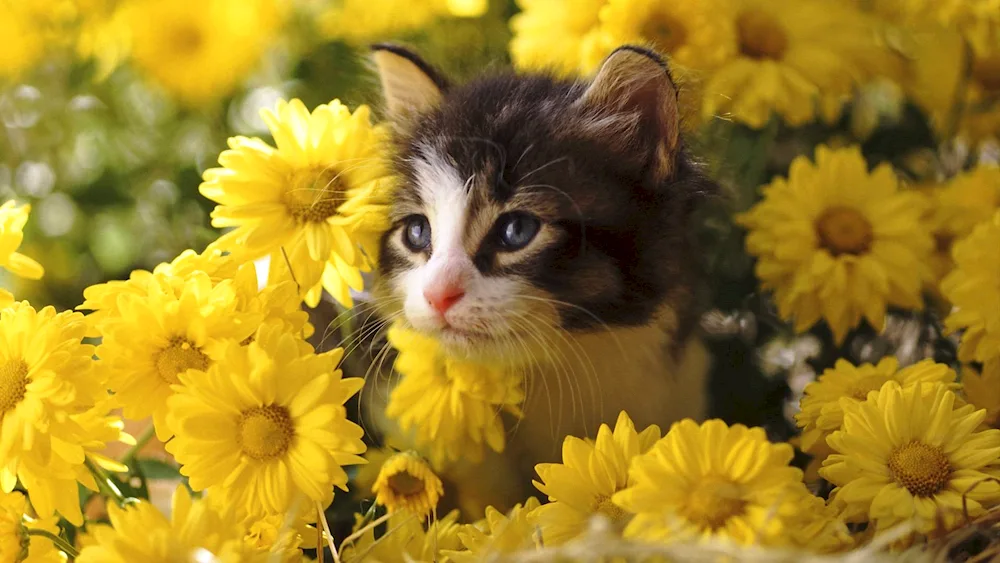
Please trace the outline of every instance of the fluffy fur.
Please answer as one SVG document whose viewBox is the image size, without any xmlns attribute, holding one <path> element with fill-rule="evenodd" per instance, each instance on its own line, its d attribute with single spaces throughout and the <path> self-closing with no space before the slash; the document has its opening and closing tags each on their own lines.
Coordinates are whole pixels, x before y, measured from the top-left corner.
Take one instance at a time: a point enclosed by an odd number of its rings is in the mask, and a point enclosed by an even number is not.
<svg viewBox="0 0 1000 563">
<path fill-rule="evenodd" d="M 504 487 L 478 478 L 479 491 L 459 485 L 469 508 L 485 502 L 506 505 L 522 499 L 536 463 L 557 460 L 564 435 L 592 436 L 601 422 L 612 423 L 620 410 L 627 410 L 638 425 L 667 425 L 683 416 L 698 418 L 703 414 L 706 356 L 692 332 L 697 317 L 695 255 L 690 240 L 689 217 L 696 204 L 716 190 L 686 153 L 679 132 L 676 90 L 663 62 L 655 53 L 627 46 L 612 53 L 591 82 L 561 81 L 545 75 L 491 74 L 456 87 L 412 53 L 395 46 L 375 46 L 374 56 L 383 84 L 387 109 L 397 128 L 395 163 L 402 184 L 392 210 L 394 228 L 384 235 L 375 289 L 384 316 L 401 318 L 413 328 L 437 337 L 450 353 L 501 362 L 528 373 L 525 419 L 517 425 L 504 454 L 489 461 Z M 516 215 L 537 219 L 538 233 L 523 247 L 511 248 L 501 236 Z M 416 249 L 407 242 L 408 230 L 424 216 L 430 229 L 429 245 Z M 445 291 L 460 296 L 443 314 L 432 305 L 433 296 Z"/>
</svg>

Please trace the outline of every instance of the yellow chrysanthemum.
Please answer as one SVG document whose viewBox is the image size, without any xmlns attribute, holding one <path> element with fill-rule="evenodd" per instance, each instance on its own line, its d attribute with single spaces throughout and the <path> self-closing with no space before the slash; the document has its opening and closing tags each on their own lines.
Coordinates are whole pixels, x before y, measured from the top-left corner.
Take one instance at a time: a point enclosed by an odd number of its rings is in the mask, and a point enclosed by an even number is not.
<svg viewBox="0 0 1000 563">
<path fill-rule="evenodd" d="M 23 301 L 0 312 L 0 461 L 0 484 L 3 492 L 11 492 L 19 479 L 29 493 L 35 510 L 43 519 L 57 512 L 74 524 L 79 526 L 83 522 L 78 500 L 77 481 L 96 491 L 96 482 L 83 466 L 86 459 L 120 470 L 125 469 L 98 454 L 107 442 L 122 438 L 120 420 L 106 415 L 112 408 L 104 383 L 93 363 L 94 346 L 81 343 L 87 327 L 82 314 L 69 312 L 57 313 L 50 306 L 37 312 Z"/>
<path fill-rule="evenodd" d="M 498 555 L 531 550 L 540 545 L 540 534 L 533 522 L 533 516 L 541 504 L 536 498 L 532 497 L 522 504 L 518 503 L 506 515 L 491 506 L 486 508 L 484 520 L 478 523 L 462 526 L 457 534 L 465 551 L 447 551 L 443 553 L 454 563 L 469 563 L 487 560 Z"/>
<path fill-rule="evenodd" d="M 876 366 L 869 363 L 856 366 L 843 359 L 838 360 L 833 368 L 825 370 L 816 381 L 806 386 L 800 404 L 800 412 L 795 415 L 796 424 L 802 429 L 801 447 L 805 451 L 816 454 L 825 451 L 827 435 L 842 427 L 845 405 L 864 401 L 870 392 L 877 391 L 888 381 L 896 381 L 905 387 L 928 382 L 936 382 L 954 385 L 957 375 L 949 366 L 927 359 L 899 370 L 897 358 L 885 357 Z"/>
<path fill-rule="evenodd" d="M 77 563 L 133 563 L 140 560 L 146 563 L 171 563 L 181 561 L 204 560 L 222 563 L 268 562 L 267 554 L 254 553 L 244 542 L 244 535 L 237 520 L 209 504 L 207 500 L 192 500 L 185 488 L 181 485 L 174 492 L 170 519 L 166 517 L 147 501 L 140 501 L 122 508 L 112 505 L 108 506 L 110 525 L 98 525 L 87 528 L 93 543 L 84 547 L 76 559 Z"/>
<path fill-rule="evenodd" d="M 813 120 L 819 115 L 828 122 L 834 120 L 860 80 L 870 76 L 899 74 L 900 60 L 881 43 L 874 23 L 865 16 L 840 2 L 825 0 L 738 0 L 717 15 L 730 18 L 736 32 L 737 55 L 713 74 L 705 86 L 704 119 L 722 115 L 755 128 L 762 128 L 775 113 L 791 126 L 801 126 Z"/>
<path fill-rule="evenodd" d="M 822 319 L 826 321 L 838 343 L 864 318 L 877 330 L 883 329 L 887 304 L 916 310 L 922 307 L 921 286 L 930 276 L 927 260 L 933 246 L 931 236 L 921 224 L 924 199 L 917 193 L 899 191 L 897 178 L 889 165 L 881 165 L 870 173 L 858 148 L 830 149 L 822 146 L 817 149 L 815 164 L 803 156 L 793 160 L 787 179 L 779 178 L 763 188 L 763 200 L 736 220 L 749 229 L 746 244 L 748 252 L 758 258 L 756 273 L 764 289 L 773 291 L 781 317 L 794 322 L 796 331 L 804 331 Z"/>
<path fill-rule="evenodd" d="M 44 268 L 34 260 L 17 252 L 23 238 L 23 229 L 28 219 L 31 205 L 17 207 L 15 202 L 11 200 L 0 206 L 0 266 L 19 276 L 31 279 L 40 279 L 44 274 Z"/>
<path fill-rule="evenodd" d="M 444 492 L 442 482 L 422 458 L 413 452 L 402 452 L 390 458 L 382 466 L 371 491 L 376 495 L 376 503 L 385 506 L 390 512 L 406 511 L 421 517 L 426 517 L 433 511 Z"/>
<path fill-rule="evenodd" d="M 344 306 L 351 305 L 350 289 L 361 290 L 363 283 L 360 272 L 369 270 L 377 255 L 377 237 L 388 227 L 387 206 L 391 183 L 384 156 L 387 128 L 371 124 L 368 106 L 360 106 L 353 114 L 338 101 L 319 106 L 311 114 L 299 100 L 280 101 L 274 109 L 261 112 L 276 142 L 277 149 L 256 138 L 234 137 L 218 160 L 223 167 L 206 170 L 200 192 L 219 204 L 212 214 L 215 227 L 237 227 L 214 243 L 220 248 L 243 254 L 252 259 L 270 254 L 272 276 L 281 277 L 278 272 L 289 262 L 310 306 L 316 306 L 324 287 Z"/>
<path fill-rule="evenodd" d="M 365 532 L 354 542 L 344 547 L 340 559 L 346 563 L 432 563 L 443 561 L 442 552 L 461 549 L 462 545 L 457 533 L 463 527 L 457 523 L 459 512 L 455 510 L 442 518 L 433 521 L 425 530 L 421 518 L 413 513 L 401 512 L 393 514 L 386 523 L 385 533 L 376 540 L 374 527 L 368 526 Z M 366 522 L 362 515 L 356 515 L 355 532 L 359 531 Z"/>
<path fill-rule="evenodd" d="M 589 45 L 597 40 L 597 28 L 601 9 L 608 0 L 517 0 L 522 11 L 511 18 L 510 24 L 513 34 L 509 49 L 511 56 L 516 67 L 529 70 L 550 70 L 562 76 L 573 76 L 590 73 L 595 67 L 587 53 L 593 49 Z"/>
<path fill-rule="evenodd" d="M 403 377 L 390 394 L 386 414 L 397 422 L 403 432 L 409 433 L 416 447 L 439 467 L 458 460 L 477 461 L 482 458 L 484 445 L 497 452 L 504 451 L 505 435 L 501 412 L 521 417 L 520 405 L 524 398 L 522 375 L 503 369 L 448 357 L 434 339 L 395 325 L 388 332 L 389 341 L 399 352 L 394 367 Z"/>
<path fill-rule="evenodd" d="M 21 492 L 4 493 L 0 492 L 0 562 L 7 563 L 62 563 L 68 559 L 54 547 L 52 541 L 42 536 L 28 536 L 28 529 L 41 530 L 56 535 L 60 534 L 56 517 L 26 521 L 25 517 L 28 513 L 28 501 Z"/>
<path fill-rule="evenodd" d="M 258 331 L 256 340 L 245 347 L 230 341 L 217 362 L 205 371 L 179 374 L 183 386 L 169 400 L 168 424 L 175 435 L 165 448 L 182 464 L 181 470 L 195 490 L 211 489 L 251 513 L 261 509 L 278 514 L 305 500 L 325 506 L 331 503 L 334 485 L 346 491 L 347 476 L 341 466 L 364 462 L 358 455 L 365 451 L 361 428 L 346 418 L 345 402 L 362 388 L 362 379 L 343 379 L 337 366 L 344 352 L 340 349 L 317 355 L 306 342 L 275 327 Z"/>
<path fill-rule="evenodd" d="M 550 501 L 538 509 L 534 517 L 541 530 L 545 545 L 558 545 L 577 537 L 587 526 L 590 519 L 596 514 L 601 514 L 622 530 L 633 515 L 611 501 L 612 495 L 629 485 L 628 468 L 633 458 L 647 452 L 661 436 L 660 428 L 653 424 L 639 433 L 626 413 L 621 412 L 613 431 L 605 423 L 600 426 L 595 443 L 569 435 L 563 442 L 562 455 L 563 463 L 546 463 L 535 466 L 541 481 L 534 484 Z"/>
<path fill-rule="evenodd" d="M 970 51 L 971 57 L 967 87 L 965 91 L 964 111 L 960 125 L 960 134 L 971 142 L 1000 139 L 1000 59 L 1000 16 L 995 15 L 1000 12 L 1000 5 L 993 5 L 993 21 L 983 20 L 975 21 L 966 28 L 963 36 Z"/>
<path fill-rule="evenodd" d="M 723 540 L 743 544 L 794 546 L 834 550 L 847 542 L 846 530 L 838 527 L 824 510 L 817 510 L 811 495 L 802 482 L 802 471 L 788 465 L 794 454 L 789 444 L 770 444 L 762 429 L 736 425 L 729 427 L 721 420 L 710 420 L 700 425 L 688 419 L 673 425 L 669 432 L 646 453 L 634 459 L 630 469 L 631 486 L 613 496 L 613 502 L 636 515 L 625 529 L 626 537 L 655 542 Z"/>
<path fill-rule="evenodd" d="M 591 71 L 596 69 L 604 58 L 615 48 L 624 44 L 647 44 L 668 57 L 677 76 L 677 68 L 709 71 L 717 67 L 736 54 L 736 37 L 733 22 L 718 16 L 730 7 L 716 0 L 692 0 L 685 2 L 663 2 L 659 0 L 610 0 L 600 9 L 600 23 L 597 39 L 589 44 L 590 49 L 583 63 L 583 68 Z"/>
<path fill-rule="evenodd" d="M 372 498 L 372 488 L 381 471 L 383 464 L 398 453 L 398 449 L 390 447 L 384 447 L 382 448 L 369 448 L 363 456 L 366 463 L 357 467 L 356 471 L 351 480 L 349 488 L 353 494 L 357 495 L 361 498 Z"/>
<path fill-rule="evenodd" d="M 966 238 L 954 244 L 952 255 L 957 266 L 941 283 L 941 293 L 953 306 L 951 313 L 945 320 L 945 328 L 951 333 L 964 328 L 958 353 L 960 360 L 964 362 L 986 362 L 1000 357 L 1000 275 L 1000 211 L 991 219 L 980 225 Z"/>
<path fill-rule="evenodd" d="M 954 267 L 950 255 L 953 242 L 966 236 L 979 224 L 989 220 L 1000 208 L 1000 166 L 983 164 L 970 171 L 961 173 L 939 187 L 933 188 L 929 194 L 932 200 L 929 212 L 929 219 L 937 244 L 934 260 L 935 280 L 939 281 Z"/>
<path fill-rule="evenodd" d="M 343 39 L 353 43 L 362 43 L 381 40 L 417 30 L 429 24 L 438 14 L 437 6 L 432 1 L 416 2 L 404 0 L 345 0 L 331 4 L 330 8 L 321 14 L 319 21 L 320 28 L 326 37 Z"/>
<path fill-rule="evenodd" d="M 970 404 L 955 408 L 956 394 L 943 385 L 931 383 L 903 387 L 892 380 L 862 403 L 846 404 L 843 427 L 828 438 L 829 445 L 836 453 L 827 458 L 819 474 L 837 486 L 831 497 L 831 504 L 839 509 L 847 521 L 872 521 L 877 534 L 899 524 L 911 523 L 920 534 L 949 530 L 964 521 L 964 504 L 970 517 L 976 517 L 992 506 L 1000 504 L 1000 484 L 989 478 L 1000 476 L 1000 430 L 977 431 L 986 413 Z"/>
<path fill-rule="evenodd" d="M 0 78 L 16 78 L 34 66 L 44 55 L 46 41 L 44 34 L 40 33 L 36 22 L 33 18 L 33 13 L 24 3 L 17 0 L 0 0 L 0 37 L 5 37 L 5 42 L 10 42 L 0 52 Z"/>
<path fill-rule="evenodd" d="M 975 406 L 986 411 L 986 416 L 984 420 L 985 425 L 1000 429 L 1000 358 L 985 363 L 980 371 L 967 367 L 962 372 L 962 386 L 966 400 Z"/>
<path fill-rule="evenodd" d="M 249 549 L 256 553 L 269 555 L 268 563 L 303 563 L 302 545 L 314 546 L 306 543 L 306 537 L 311 542 L 315 541 L 317 532 L 301 518 L 296 518 L 294 513 L 289 514 L 271 515 L 255 518 L 246 525 L 246 533 L 244 537 L 244 542 Z M 309 514 L 314 514 L 316 510 L 309 510 Z"/>
<path fill-rule="evenodd" d="M 273 0 L 181 0 L 166 2 L 155 0 L 139 0 L 130 5 L 127 15 L 128 28 L 131 32 L 132 60 L 140 71 L 183 103 L 192 106 L 206 104 L 232 93 L 244 78 L 257 66 L 279 27 L 281 10 Z"/>
<path fill-rule="evenodd" d="M 109 385 L 123 405 L 125 418 L 139 420 L 152 415 L 157 436 L 163 442 L 171 436 L 166 424 L 167 398 L 174 392 L 172 386 L 180 383 L 179 375 L 189 370 L 206 371 L 220 355 L 225 343 L 229 341 L 240 342 L 250 337 L 262 320 L 262 315 L 238 311 L 238 295 L 229 279 L 213 285 L 210 277 L 202 272 L 196 272 L 178 284 L 164 275 L 153 275 L 143 294 L 121 293 L 117 303 L 119 316 L 107 319 L 102 329 L 104 338 L 96 351 L 108 376 Z"/>
</svg>

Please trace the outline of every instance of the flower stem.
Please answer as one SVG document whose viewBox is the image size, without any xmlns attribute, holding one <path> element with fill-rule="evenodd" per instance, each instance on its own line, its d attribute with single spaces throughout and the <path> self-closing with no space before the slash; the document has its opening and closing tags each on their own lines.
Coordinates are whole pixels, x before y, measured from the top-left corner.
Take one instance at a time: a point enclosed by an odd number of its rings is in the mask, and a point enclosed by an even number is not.
<svg viewBox="0 0 1000 563">
<path fill-rule="evenodd" d="M 68 556 L 71 561 L 75 559 L 79 554 L 79 552 L 63 538 L 45 530 L 28 528 L 27 532 L 29 536 L 35 536 L 44 537 L 52 541 L 57 548 Z"/>
<path fill-rule="evenodd" d="M 150 440 L 154 436 L 155 428 L 150 420 L 150 425 L 137 437 L 136 444 L 129 448 L 120 459 L 121 463 L 128 465 L 129 461 L 137 457 L 139 452 Z"/>
<path fill-rule="evenodd" d="M 100 467 L 88 457 L 85 461 L 85 465 L 95 478 L 99 489 L 102 493 L 114 499 L 118 506 L 122 506 L 127 502 L 125 496 L 103 468 Z"/>
</svg>

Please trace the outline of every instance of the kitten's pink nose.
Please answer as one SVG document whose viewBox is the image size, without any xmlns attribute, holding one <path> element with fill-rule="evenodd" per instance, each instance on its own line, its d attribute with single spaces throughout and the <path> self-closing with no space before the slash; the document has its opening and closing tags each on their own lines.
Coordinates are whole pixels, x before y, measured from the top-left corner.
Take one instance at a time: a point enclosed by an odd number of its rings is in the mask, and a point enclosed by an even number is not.
<svg viewBox="0 0 1000 563">
<path fill-rule="evenodd" d="M 431 306 L 438 314 L 443 316 L 447 311 L 465 295 L 464 288 L 456 284 L 442 284 L 442 285 L 425 288 L 423 293 L 425 298 Z"/>
</svg>

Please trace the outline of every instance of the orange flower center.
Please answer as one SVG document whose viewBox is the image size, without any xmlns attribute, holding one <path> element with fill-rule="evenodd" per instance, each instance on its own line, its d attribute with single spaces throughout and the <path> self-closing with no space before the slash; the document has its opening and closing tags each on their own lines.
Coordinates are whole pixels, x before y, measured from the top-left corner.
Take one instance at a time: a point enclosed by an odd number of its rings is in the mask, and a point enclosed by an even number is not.
<svg viewBox="0 0 1000 563">
<path fill-rule="evenodd" d="M 643 38 L 653 43 L 656 49 L 661 52 L 672 53 L 686 42 L 687 31 L 683 24 L 671 14 L 662 11 L 653 14 L 647 19 L 640 32 Z"/>
<path fill-rule="evenodd" d="M 269 405 L 261 407 L 253 407 L 242 412 L 238 427 L 237 440 L 239 446 L 244 453 L 255 460 L 266 460 L 281 456 L 287 452 L 294 436 L 294 424 L 288 411 L 285 407 L 276 405 Z"/>
<path fill-rule="evenodd" d="M 27 383 L 27 377 L 29 369 L 27 363 L 23 360 L 19 358 L 9 360 L 0 367 L 0 419 L 8 411 L 16 407 L 25 396 Z"/>
<path fill-rule="evenodd" d="M 780 60 L 786 51 L 788 42 L 784 27 L 771 15 L 757 11 L 747 11 L 740 14 L 737 20 L 737 32 L 740 52 L 747 57 L 762 60 L 766 59 Z"/>
<path fill-rule="evenodd" d="M 815 226 L 820 244 L 835 256 L 846 254 L 859 255 L 869 251 L 874 237 L 871 223 L 867 219 L 860 211 L 851 207 L 843 206 L 835 206 L 826 210 L 817 220 Z"/>
<path fill-rule="evenodd" d="M 388 485 L 396 495 L 407 497 L 415 496 L 423 493 L 425 489 L 425 482 L 419 478 L 414 476 L 407 472 L 403 471 L 389 476 L 387 480 Z"/>
<path fill-rule="evenodd" d="M 926 497 L 934 495 L 946 486 L 949 480 L 952 470 L 948 459 L 939 447 L 928 445 L 918 441 L 912 441 L 891 452 L 888 461 L 888 468 L 893 478 L 915 496 Z"/>
<path fill-rule="evenodd" d="M 746 501 L 742 498 L 741 489 L 738 485 L 728 480 L 717 477 L 706 477 L 694 487 L 690 493 L 682 510 L 682 514 L 693 523 L 704 529 L 714 530 L 724 526 L 729 519 L 744 512 Z"/>
<path fill-rule="evenodd" d="M 205 42 L 205 38 L 202 31 L 196 26 L 188 24 L 186 25 L 175 25 L 170 31 L 169 38 L 169 44 L 171 47 L 171 56 L 192 56 L 201 50 Z"/>
<path fill-rule="evenodd" d="M 346 200 L 344 193 L 345 188 L 340 172 L 330 167 L 314 167 L 295 171 L 289 177 L 283 201 L 290 215 L 300 222 L 323 222 L 328 218 L 336 214 L 337 209 L 342 202 Z"/>
<path fill-rule="evenodd" d="M 190 369 L 195 369 L 203 371 L 207 369 L 210 363 L 210 359 L 188 340 L 180 337 L 176 337 L 170 340 L 170 345 L 158 353 L 155 358 L 155 363 L 158 372 L 163 381 L 169 384 L 175 384 L 180 383 L 178 375 Z"/>
<path fill-rule="evenodd" d="M 607 517 L 617 527 L 621 528 L 633 518 L 631 513 L 612 502 L 611 498 L 600 494 L 597 498 L 596 511 Z"/>
</svg>

